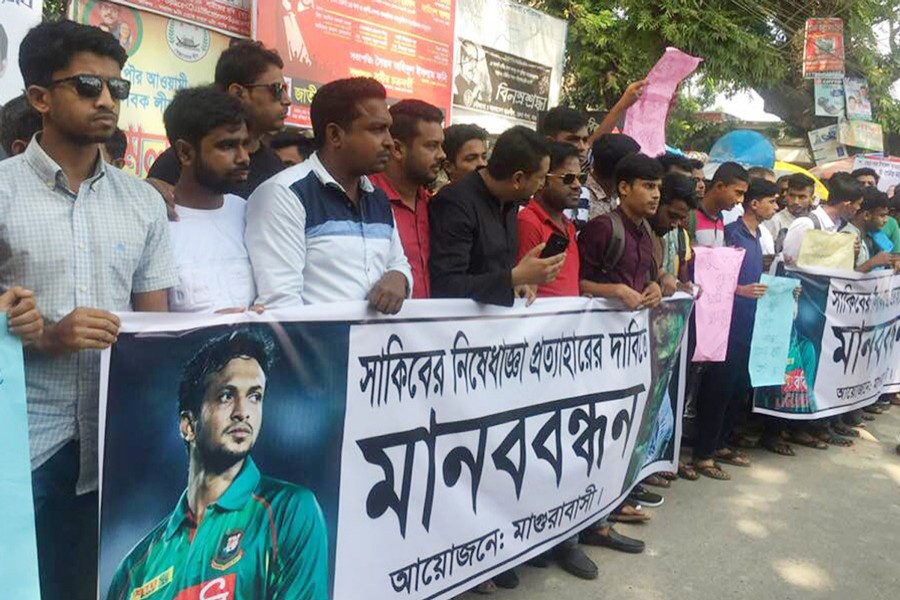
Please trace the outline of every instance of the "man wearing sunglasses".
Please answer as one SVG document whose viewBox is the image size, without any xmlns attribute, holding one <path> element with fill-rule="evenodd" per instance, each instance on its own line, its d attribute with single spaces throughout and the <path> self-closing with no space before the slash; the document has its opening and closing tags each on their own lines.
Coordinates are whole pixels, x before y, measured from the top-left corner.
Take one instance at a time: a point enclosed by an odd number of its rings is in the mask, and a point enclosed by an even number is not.
<svg viewBox="0 0 900 600">
<path fill-rule="evenodd" d="M 233 44 L 221 54 L 216 66 L 215 86 L 241 99 L 246 117 L 249 138 L 250 166 L 247 182 L 235 190 L 235 194 L 245 199 L 262 183 L 285 168 L 278 155 L 261 141 L 264 136 L 277 133 L 284 129 L 284 123 L 290 107 L 290 100 L 283 73 L 283 62 L 276 51 L 267 49 L 258 42 L 242 41 Z M 179 179 L 181 166 L 173 148 L 169 148 L 159 156 L 149 171 L 148 178 L 164 197 L 170 208 L 170 218 L 176 219 L 172 212 L 175 202 L 173 187 Z"/>
<path fill-rule="evenodd" d="M 42 129 L 22 154 L 0 163 L 0 214 L 4 215 L 0 236 L 0 290 L 18 284 L 32 290 L 47 323 L 41 338 L 25 352 L 30 444 L 41 591 L 43 598 L 96 599 L 97 534 L 98 418 L 100 351 L 116 342 L 119 325 L 117 311 L 167 311 L 167 289 L 177 282 L 164 209 L 152 187 L 104 163 L 98 147 L 115 133 L 121 101 L 128 97 L 129 85 L 120 75 L 128 56 L 113 36 L 94 27 L 64 21 L 38 25 L 26 35 L 19 50 L 20 67 L 31 105 L 42 115 Z"/>
</svg>

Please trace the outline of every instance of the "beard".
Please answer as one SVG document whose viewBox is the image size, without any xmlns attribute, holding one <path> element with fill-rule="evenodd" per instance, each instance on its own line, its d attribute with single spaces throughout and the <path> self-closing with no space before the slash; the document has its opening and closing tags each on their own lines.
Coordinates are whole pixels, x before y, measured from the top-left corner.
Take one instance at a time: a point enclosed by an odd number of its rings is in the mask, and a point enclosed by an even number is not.
<svg viewBox="0 0 900 600">
<path fill-rule="evenodd" d="M 217 445 L 212 442 L 206 432 L 206 430 L 201 428 L 197 433 L 197 451 L 201 462 L 208 471 L 217 473 L 221 473 L 227 470 L 247 457 L 252 449 L 253 445 L 249 445 L 245 450 L 237 451 L 233 451 L 221 445 Z"/>
<path fill-rule="evenodd" d="M 223 194 L 234 193 L 240 189 L 243 184 L 235 181 L 228 176 L 221 176 L 208 167 L 199 155 L 195 169 L 195 178 L 202 186 L 217 194 Z"/>
</svg>

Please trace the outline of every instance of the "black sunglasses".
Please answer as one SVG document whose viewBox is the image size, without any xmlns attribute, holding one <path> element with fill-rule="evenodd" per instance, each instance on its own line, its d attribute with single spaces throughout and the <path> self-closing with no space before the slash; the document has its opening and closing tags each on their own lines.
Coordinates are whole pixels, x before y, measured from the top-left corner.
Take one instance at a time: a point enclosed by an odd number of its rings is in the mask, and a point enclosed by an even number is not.
<svg viewBox="0 0 900 600">
<path fill-rule="evenodd" d="M 117 77 L 105 78 L 96 75 L 82 74 L 74 76 L 52 81 L 50 85 L 57 85 L 70 82 L 74 84 L 74 88 L 78 95 L 84 98 L 96 98 L 100 96 L 102 92 L 104 84 L 109 88 L 110 95 L 113 99 L 121 101 L 125 100 L 129 97 L 131 84 L 129 80 Z"/>
<path fill-rule="evenodd" d="M 583 185 L 587 181 L 587 176 L 584 174 L 571 173 L 561 174 L 563 175 L 558 174 L 548 173 L 546 177 L 552 177 L 561 179 L 564 185 L 572 185 L 576 180 Z"/>
<path fill-rule="evenodd" d="M 249 89 L 256 88 L 267 88 L 272 95 L 274 99 L 279 100 L 283 98 L 287 93 L 287 85 L 283 82 L 276 82 L 278 83 L 262 84 L 253 84 L 242 86 Z"/>
</svg>

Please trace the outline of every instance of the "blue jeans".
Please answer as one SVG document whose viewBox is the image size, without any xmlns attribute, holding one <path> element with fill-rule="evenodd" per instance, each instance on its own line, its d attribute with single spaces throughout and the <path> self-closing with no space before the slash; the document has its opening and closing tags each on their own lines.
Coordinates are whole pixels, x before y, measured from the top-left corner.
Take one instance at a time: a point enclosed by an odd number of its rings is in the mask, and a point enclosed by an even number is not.
<svg viewBox="0 0 900 600">
<path fill-rule="evenodd" d="M 32 472 L 41 596 L 45 600 L 69 599 L 76 600 L 97 600 L 98 537 L 98 496 L 96 492 L 77 496 L 75 491 L 79 473 L 79 444 L 73 440 L 67 444 L 36 470 Z"/>
</svg>

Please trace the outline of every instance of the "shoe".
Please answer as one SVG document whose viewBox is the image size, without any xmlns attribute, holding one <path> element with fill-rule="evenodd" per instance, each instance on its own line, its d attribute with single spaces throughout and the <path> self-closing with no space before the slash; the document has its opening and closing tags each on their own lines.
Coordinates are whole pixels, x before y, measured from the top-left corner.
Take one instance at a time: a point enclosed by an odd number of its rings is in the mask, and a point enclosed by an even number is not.
<svg viewBox="0 0 900 600">
<path fill-rule="evenodd" d="M 634 554 L 642 553 L 645 549 L 645 545 L 643 541 L 625 536 L 617 532 L 614 528 L 610 528 L 609 534 L 604 535 L 594 530 L 587 530 L 581 533 L 580 538 L 581 543 L 592 546 L 605 547 L 622 552 Z"/>
<path fill-rule="evenodd" d="M 497 587 L 505 589 L 513 589 L 517 588 L 520 582 L 519 577 L 513 569 L 501 573 L 493 577 L 493 581 Z"/>
<path fill-rule="evenodd" d="M 550 567 L 551 562 L 550 551 L 538 555 L 530 560 L 525 563 L 531 567 L 543 569 Z"/>
<path fill-rule="evenodd" d="M 644 506 L 653 508 L 661 506 L 664 502 L 663 496 L 650 491 L 640 485 L 636 485 L 629 496 L 629 498 L 638 502 Z"/>
<path fill-rule="evenodd" d="M 585 554 L 585 552 L 576 546 L 569 546 L 561 550 L 559 557 L 560 566 L 567 572 L 579 578 L 586 580 L 593 580 L 597 578 L 599 573 L 597 565 Z"/>
</svg>

